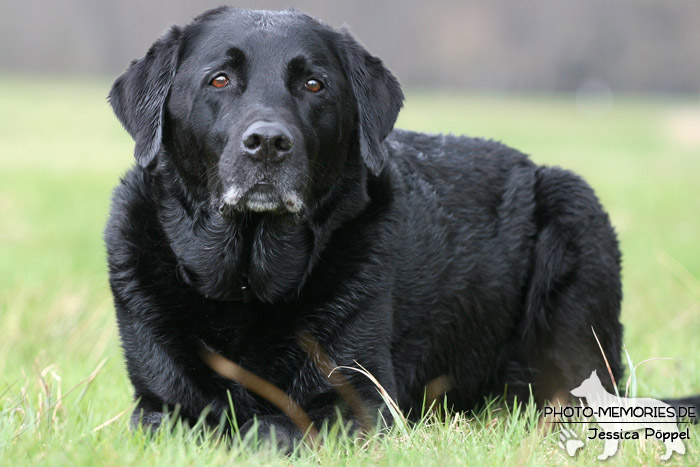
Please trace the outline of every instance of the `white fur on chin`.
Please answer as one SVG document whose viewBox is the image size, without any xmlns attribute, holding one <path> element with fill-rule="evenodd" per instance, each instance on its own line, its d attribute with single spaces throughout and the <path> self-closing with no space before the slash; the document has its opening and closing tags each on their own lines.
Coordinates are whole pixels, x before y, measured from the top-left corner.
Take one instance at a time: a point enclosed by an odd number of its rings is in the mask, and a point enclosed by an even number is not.
<svg viewBox="0 0 700 467">
<path fill-rule="evenodd" d="M 237 186 L 233 186 L 226 191 L 222 198 L 223 202 L 228 205 L 240 208 L 242 203 L 248 209 L 255 212 L 264 212 L 277 211 L 281 208 L 291 213 L 299 213 L 303 208 L 303 203 L 299 195 L 294 192 L 288 192 L 284 193 L 281 200 L 272 200 L 267 196 L 258 195 L 254 193 L 243 201 L 245 193 L 242 189 Z"/>
</svg>

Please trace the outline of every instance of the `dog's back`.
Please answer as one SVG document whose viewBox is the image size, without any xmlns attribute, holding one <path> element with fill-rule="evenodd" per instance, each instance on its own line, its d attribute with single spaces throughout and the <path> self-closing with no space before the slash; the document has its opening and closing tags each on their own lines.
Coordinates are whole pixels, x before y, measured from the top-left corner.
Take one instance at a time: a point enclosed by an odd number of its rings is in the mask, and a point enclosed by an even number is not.
<svg viewBox="0 0 700 467">
<path fill-rule="evenodd" d="M 618 378 L 621 374 L 619 355 L 622 331 L 618 320 L 621 295 L 619 255 L 616 238 L 607 216 L 589 186 L 575 174 L 556 168 L 537 167 L 523 154 L 497 142 L 470 138 L 394 131 L 385 144 L 394 163 L 394 197 L 401 208 L 402 251 L 397 252 L 397 290 L 394 311 L 396 371 L 407 381 L 423 381 L 450 374 L 450 395 L 456 407 L 470 407 L 481 400 L 481 394 L 495 393 L 507 384 L 511 395 L 527 399 L 529 382 L 535 383 L 540 401 L 577 384 L 593 368 L 602 368 L 603 361 L 590 328 L 595 328 Z M 423 387 L 417 384 L 402 395 L 415 405 L 422 403 Z"/>
</svg>

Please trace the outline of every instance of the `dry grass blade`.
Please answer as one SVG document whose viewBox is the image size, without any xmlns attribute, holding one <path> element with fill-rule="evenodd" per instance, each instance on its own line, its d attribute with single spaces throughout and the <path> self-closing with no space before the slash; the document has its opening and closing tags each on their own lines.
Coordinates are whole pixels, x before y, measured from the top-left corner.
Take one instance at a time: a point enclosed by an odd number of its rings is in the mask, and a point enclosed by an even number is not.
<svg viewBox="0 0 700 467">
<path fill-rule="evenodd" d="M 328 380 L 333 388 L 348 405 L 351 409 L 357 420 L 363 433 L 369 432 L 372 428 L 371 418 L 363 400 L 348 380 L 339 372 L 333 370 L 338 367 L 335 363 L 326 353 L 323 348 L 311 334 L 305 332 L 300 334 L 297 339 L 300 346 L 305 352 L 320 371 Z"/>
<path fill-rule="evenodd" d="M 93 433 L 99 431 L 109 425 L 116 421 L 120 418 L 130 410 L 130 408 L 128 408 L 108 420 L 100 425 L 96 427 L 92 430 Z"/>
<path fill-rule="evenodd" d="M 77 406 L 82 399 L 85 395 L 93 382 L 108 360 L 106 359 L 101 360 L 97 366 L 84 382 L 86 383 L 83 389 L 79 395 L 76 399 L 74 406 Z"/>
<path fill-rule="evenodd" d="M 367 377 L 376 387 L 389 410 L 393 418 L 395 423 L 405 437 L 409 437 L 409 434 L 407 426 L 407 421 L 396 403 L 377 379 L 372 374 L 356 361 L 355 363 L 359 368 L 344 366 L 339 366 L 332 370 L 334 371 L 338 369 L 346 369 L 360 373 Z"/>
<path fill-rule="evenodd" d="M 429 381 L 425 386 L 425 392 L 423 405 L 426 413 L 434 411 L 438 414 L 441 410 L 441 406 L 437 403 L 440 398 L 445 396 L 445 395 L 453 386 L 451 379 L 446 375 L 441 375 Z"/>
<path fill-rule="evenodd" d="M 239 383 L 248 390 L 264 398 L 281 410 L 313 444 L 318 436 L 318 432 L 306 412 L 282 390 L 264 379 L 245 369 L 219 354 L 208 350 L 202 350 L 200 356 L 207 365 L 220 375 Z"/>
<path fill-rule="evenodd" d="M 606 365 L 615 393 L 619 398 L 619 392 L 616 381 L 612 372 L 609 362 L 600 342 L 596 333 L 592 325 L 591 328 L 600 350 Z"/>
<path fill-rule="evenodd" d="M 39 406 L 37 410 L 37 415 L 35 420 L 35 424 L 38 424 L 40 420 L 45 414 L 49 412 L 58 405 L 62 403 L 64 399 L 79 387 L 94 380 L 103 367 L 107 359 L 103 359 L 97 366 L 89 376 L 78 383 L 66 392 L 55 401 L 47 407 L 45 413 L 41 404 L 41 398 Z M 28 425 L 15 434 L 13 441 L 17 440 L 21 435 L 29 429 L 33 425 Z M 22 390 L 23 397 L 26 398 L 26 394 L 24 388 Z"/>
</svg>

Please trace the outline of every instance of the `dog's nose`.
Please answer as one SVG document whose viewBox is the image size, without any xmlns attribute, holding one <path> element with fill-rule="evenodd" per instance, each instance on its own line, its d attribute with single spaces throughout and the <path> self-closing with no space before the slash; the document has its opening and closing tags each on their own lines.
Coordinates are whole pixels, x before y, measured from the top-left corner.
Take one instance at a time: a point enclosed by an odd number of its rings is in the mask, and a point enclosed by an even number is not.
<svg viewBox="0 0 700 467">
<path fill-rule="evenodd" d="M 243 133 L 242 140 L 242 146 L 244 153 L 254 159 L 263 160 L 277 160 L 283 158 L 290 153 L 294 143 L 294 139 L 290 132 L 283 124 L 276 122 L 257 121 L 250 125 L 247 130 Z"/>
</svg>

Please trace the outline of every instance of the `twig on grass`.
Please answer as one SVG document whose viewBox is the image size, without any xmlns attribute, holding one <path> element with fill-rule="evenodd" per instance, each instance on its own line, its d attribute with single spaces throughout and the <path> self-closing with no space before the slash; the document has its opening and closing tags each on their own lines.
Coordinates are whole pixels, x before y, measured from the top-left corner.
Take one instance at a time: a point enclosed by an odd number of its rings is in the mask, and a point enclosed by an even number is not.
<svg viewBox="0 0 700 467">
<path fill-rule="evenodd" d="M 315 338 L 310 333 L 304 332 L 299 334 L 297 341 L 301 347 L 321 372 L 327 379 L 335 391 L 345 400 L 357 419 L 362 433 L 366 435 L 372 428 L 371 419 L 366 406 L 364 402 L 347 378 L 340 373 L 334 371 L 338 367 L 335 363 L 327 354 Z"/>
<path fill-rule="evenodd" d="M 282 390 L 276 386 L 217 353 L 209 350 L 203 350 L 199 353 L 203 361 L 218 374 L 240 384 L 248 390 L 267 400 L 278 408 L 293 422 L 303 435 L 308 437 L 313 445 L 319 433 L 304 410 Z"/>
</svg>

